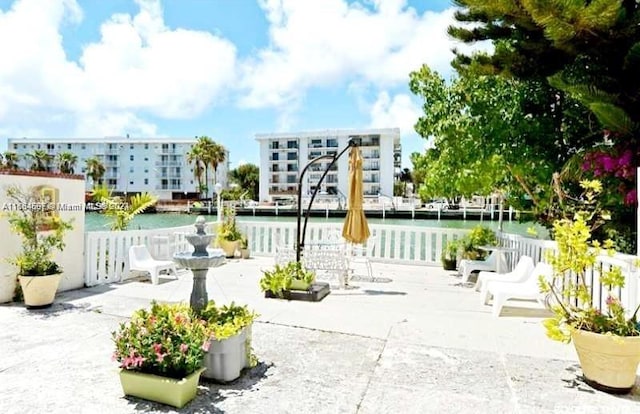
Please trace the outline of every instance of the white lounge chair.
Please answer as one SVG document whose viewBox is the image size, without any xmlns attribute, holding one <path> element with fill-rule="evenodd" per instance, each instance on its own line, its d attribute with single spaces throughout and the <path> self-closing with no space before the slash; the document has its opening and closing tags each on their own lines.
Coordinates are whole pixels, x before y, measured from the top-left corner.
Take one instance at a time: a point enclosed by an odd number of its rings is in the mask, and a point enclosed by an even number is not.
<svg viewBox="0 0 640 414">
<path fill-rule="evenodd" d="M 168 271 L 172 272 L 174 277 L 177 279 L 177 271 L 175 263 L 173 261 L 163 260 L 155 260 L 150 254 L 146 246 L 142 245 L 134 245 L 129 248 L 129 267 L 130 271 L 140 271 L 149 273 L 153 284 L 158 284 L 158 281 L 161 271 Z"/>
<path fill-rule="evenodd" d="M 492 314 L 495 317 L 499 317 L 502 309 L 507 300 L 511 299 L 530 300 L 536 300 L 543 305 L 544 297 L 539 288 L 539 277 L 542 276 L 550 283 L 553 279 L 553 269 L 548 263 L 539 262 L 532 271 L 527 279 L 523 282 L 517 283 L 498 281 L 490 281 L 486 283 L 487 288 L 483 298 L 485 305 L 489 298 L 493 294 Z"/>
<path fill-rule="evenodd" d="M 484 298 L 486 294 L 486 290 L 487 282 L 492 281 L 498 281 L 516 283 L 522 282 L 527 279 L 534 267 L 534 263 L 532 258 L 528 256 L 521 256 L 516 266 L 512 272 L 501 274 L 490 272 L 480 271 L 475 287 L 476 291 L 481 291 L 484 305 Z"/>
<path fill-rule="evenodd" d="M 505 269 L 506 265 L 503 255 L 497 251 L 492 251 L 486 260 L 477 260 L 463 259 L 460 263 L 460 272 L 462 276 L 461 283 L 467 283 L 470 276 L 473 271 L 491 271 L 495 272 L 498 268 Z M 502 263 L 498 264 L 499 259 Z"/>
</svg>

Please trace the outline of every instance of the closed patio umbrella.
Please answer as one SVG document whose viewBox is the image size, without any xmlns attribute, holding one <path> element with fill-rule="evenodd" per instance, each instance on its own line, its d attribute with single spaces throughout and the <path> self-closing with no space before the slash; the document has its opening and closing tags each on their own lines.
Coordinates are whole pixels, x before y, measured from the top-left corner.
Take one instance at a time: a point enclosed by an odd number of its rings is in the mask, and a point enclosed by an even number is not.
<svg viewBox="0 0 640 414">
<path fill-rule="evenodd" d="M 350 149 L 349 162 L 349 180 L 348 203 L 348 209 L 343 228 L 342 235 L 347 241 L 358 244 L 366 242 L 370 235 L 370 233 L 366 217 L 363 210 L 363 174 L 362 167 L 363 161 L 359 147 L 353 147 Z"/>
</svg>

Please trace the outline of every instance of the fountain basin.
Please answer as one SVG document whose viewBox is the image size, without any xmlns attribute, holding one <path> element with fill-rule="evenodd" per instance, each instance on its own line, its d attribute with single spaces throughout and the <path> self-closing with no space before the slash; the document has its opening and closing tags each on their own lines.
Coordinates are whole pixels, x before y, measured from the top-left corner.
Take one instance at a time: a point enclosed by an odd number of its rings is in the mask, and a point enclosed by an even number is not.
<svg viewBox="0 0 640 414">
<path fill-rule="evenodd" d="M 219 266 L 223 264 L 226 258 L 224 251 L 221 249 L 206 249 L 207 255 L 200 255 L 196 256 L 189 252 L 176 253 L 173 257 L 174 262 L 187 269 L 196 270 L 206 269 Z"/>
</svg>

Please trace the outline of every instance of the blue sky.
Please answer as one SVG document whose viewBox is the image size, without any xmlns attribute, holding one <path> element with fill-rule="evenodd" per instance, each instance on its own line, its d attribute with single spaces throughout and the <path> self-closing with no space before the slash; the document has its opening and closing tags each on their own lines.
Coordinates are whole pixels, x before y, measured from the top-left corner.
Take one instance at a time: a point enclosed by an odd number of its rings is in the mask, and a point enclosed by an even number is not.
<svg viewBox="0 0 640 414">
<path fill-rule="evenodd" d="M 411 1 L 397 0 L 107 0 L 0 0 L 0 112 L 0 151 L 5 151 L 7 137 L 103 137 L 129 134 L 133 137 L 209 136 L 229 149 L 232 168 L 243 162 L 258 163 L 258 148 L 254 133 L 343 128 L 400 127 L 403 147 L 403 167 L 410 167 L 409 153 L 423 150 L 424 141 L 412 131 L 422 103 L 408 91 L 408 73 L 425 63 L 449 78 L 452 47 L 465 48 L 446 36 L 446 27 L 452 23 L 453 8 L 448 0 Z"/>
</svg>

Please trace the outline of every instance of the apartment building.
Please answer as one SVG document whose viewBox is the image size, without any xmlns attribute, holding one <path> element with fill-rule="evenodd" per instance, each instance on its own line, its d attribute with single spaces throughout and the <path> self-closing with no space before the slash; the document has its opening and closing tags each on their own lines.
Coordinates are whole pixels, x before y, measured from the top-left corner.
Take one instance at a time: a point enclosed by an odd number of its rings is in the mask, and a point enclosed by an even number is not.
<svg viewBox="0 0 640 414">
<path fill-rule="evenodd" d="M 363 168 L 363 189 L 365 197 L 393 196 L 394 177 L 401 167 L 401 148 L 399 127 L 385 129 L 355 129 L 259 134 L 255 136 L 260 146 L 260 201 L 274 201 L 293 197 L 297 194 L 299 173 L 312 160 L 320 156 L 337 154 L 347 146 L 350 139 L 355 139 L 359 144 L 364 159 Z M 345 199 L 348 192 L 348 152 L 333 165 L 320 186 L 320 194 L 333 195 Z M 302 193 L 305 197 L 314 191 L 323 173 L 332 161 L 324 158 L 310 166 L 302 183 Z"/>
<path fill-rule="evenodd" d="M 37 149 L 46 150 L 52 157 L 61 152 L 70 151 L 79 157 L 75 170 L 76 174 L 85 174 L 85 160 L 91 157 L 97 157 L 103 164 L 106 170 L 102 181 L 116 194 L 129 194 L 148 192 L 156 195 L 160 200 L 191 198 L 198 197 L 198 183 L 194 175 L 192 164 L 187 163 L 187 154 L 196 142 L 196 138 L 133 138 L 125 137 L 39 139 L 29 138 L 9 138 L 8 149 L 17 153 L 20 157 L 20 167 L 29 169 L 29 161 L 23 156 Z M 226 162 L 218 166 L 216 179 L 209 177 L 209 195 L 214 193 L 214 184 L 219 181 L 226 189 L 229 155 Z M 90 191 L 92 184 L 91 179 L 87 177 L 86 189 Z"/>
</svg>

